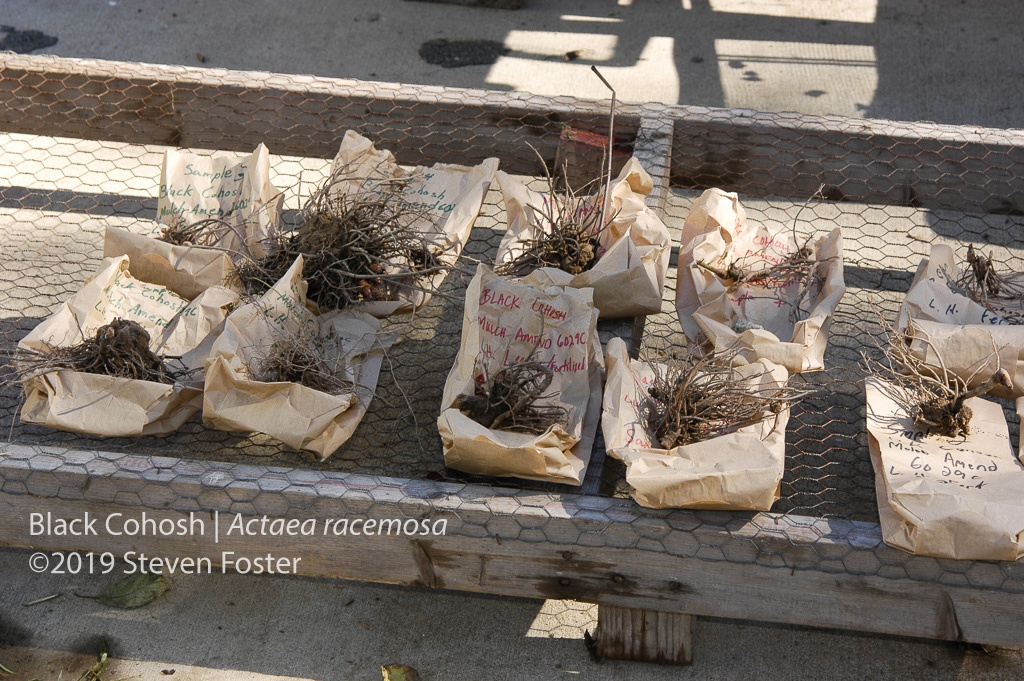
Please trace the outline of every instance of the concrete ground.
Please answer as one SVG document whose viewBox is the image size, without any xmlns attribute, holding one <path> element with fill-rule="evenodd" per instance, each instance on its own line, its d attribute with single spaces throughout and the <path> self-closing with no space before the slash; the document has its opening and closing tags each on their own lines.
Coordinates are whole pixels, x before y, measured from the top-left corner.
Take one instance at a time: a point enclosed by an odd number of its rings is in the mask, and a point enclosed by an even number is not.
<svg viewBox="0 0 1024 681">
<path fill-rule="evenodd" d="M 397 0 L 350 0 L 346 3 L 118 0 L 6 0 L 0 7 L 0 50 L 46 44 L 34 30 L 58 40 L 35 53 L 496 89 L 605 98 L 606 92 L 588 71 L 596 63 L 624 99 L 940 122 L 973 126 L 1024 127 L 1024 16 L 1010 0 L 986 2 L 903 0 L 767 0 L 526 0 L 523 10 L 501 11 Z M 581 637 L 596 621 L 593 607 L 567 602 L 539 602 L 308 579 L 219 575 L 174 578 L 171 592 L 140 610 L 114 610 L 74 594 L 96 594 L 112 581 L 108 576 L 35 576 L 28 568 L 29 551 L 0 550 L 0 662 L 20 679 L 74 679 L 90 668 L 105 641 L 112 658 L 104 679 L 376 679 L 381 664 L 396 662 L 416 667 L 425 679 L 583 678 L 588 679 L 935 679 L 963 681 L 1024 678 L 1024 652 L 1003 650 L 988 655 L 957 645 L 745 622 L 701 619 L 697 626 L 695 664 L 687 669 L 590 660 Z M 494 63 L 448 68 L 454 58 L 467 57 Z M 454 42 L 481 41 L 461 53 Z M 36 605 L 25 605 L 55 593 L 58 597 Z"/>
<path fill-rule="evenodd" d="M 79 0 L 71 5 L 61 0 L 6 0 L 0 8 L 0 23 L 21 31 L 36 30 L 59 39 L 55 45 L 37 52 L 70 56 L 334 76 L 374 80 L 605 98 L 608 91 L 588 70 L 596 63 L 624 100 L 793 111 L 996 127 L 1024 127 L 1024 15 L 1013 0 L 994 0 L 984 3 L 950 0 L 526 0 L 524 9 L 507 11 L 398 0 L 349 0 L 339 3 L 294 0 L 286 6 L 272 0 L 232 1 Z M 492 63 L 451 68 L 425 62 L 418 53 L 426 41 L 490 41 L 507 50 Z"/>
</svg>

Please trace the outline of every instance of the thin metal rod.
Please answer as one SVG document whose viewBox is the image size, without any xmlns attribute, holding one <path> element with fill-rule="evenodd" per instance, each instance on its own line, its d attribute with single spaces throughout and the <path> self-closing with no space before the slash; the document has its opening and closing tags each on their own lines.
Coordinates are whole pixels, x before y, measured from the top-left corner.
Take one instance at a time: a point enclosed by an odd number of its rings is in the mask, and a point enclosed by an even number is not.
<svg viewBox="0 0 1024 681">
<path fill-rule="evenodd" d="M 606 212 L 607 206 L 610 200 L 610 189 L 612 177 L 612 159 L 614 139 L 614 126 L 616 103 L 616 93 L 614 89 L 599 71 L 596 66 L 592 65 L 591 69 L 603 83 L 612 92 L 610 112 L 608 132 L 607 167 L 606 173 L 607 177 L 605 185 L 605 197 L 602 203 L 600 224 L 603 229 L 605 225 Z"/>
</svg>

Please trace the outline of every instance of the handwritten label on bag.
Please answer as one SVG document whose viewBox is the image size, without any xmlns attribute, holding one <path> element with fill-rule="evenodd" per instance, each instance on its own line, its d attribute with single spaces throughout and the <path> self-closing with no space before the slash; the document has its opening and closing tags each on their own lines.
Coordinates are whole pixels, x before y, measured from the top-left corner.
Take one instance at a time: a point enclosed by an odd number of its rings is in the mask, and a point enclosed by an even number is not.
<svg viewBox="0 0 1024 681">
<path fill-rule="evenodd" d="M 204 159 L 182 164 L 179 158 L 169 154 L 164 180 L 159 187 L 158 200 L 158 219 L 164 223 L 175 216 L 189 217 L 191 222 L 207 218 L 225 218 L 250 207 L 251 199 L 245 195 L 243 182 L 248 172 L 247 163 L 224 159 Z"/>
<path fill-rule="evenodd" d="M 96 303 L 94 309 L 103 316 L 100 325 L 109 323 L 118 317 L 137 322 L 153 335 L 169 326 L 178 313 L 188 307 L 188 301 L 162 286 L 147 283 L 136 279 L 126 272 L 122 271 L 117 274 L 112 282 L 103 289 L 102 296 Z"/>
<path fill-rule="evenodd" d="M 580 323 L 571 322 L 567 301 L 563 298 L 545 299 L 544 295 L 535 295 L 538 290 L 497 279 L 482 287 L 477 320 L 480 330 L 481 356 L 492 366 L 508 366 L 516 362 L 535 361 L 544 364 L 557 374 L 583 372 L 587 370 L 588 318 L 578 312 Z M 523 295 L 524 290 L 534 295 Z"/>
<path fill-rule="evenodd" d="M 913 487 L 915 479 L 937 487 L 954 486 L 965 490 L 964 494 L 986 489 L 1010 473 L 1019 479 L 1024 491 L 1024 472 L 1012 453 L 1008 431 L 1000 406 L 993 402 L 977 399 L 969 401 L 972 412 L 969 436 L 957 439 L 931 435 L 927 429 L 915 425 L 902 407 L 894 400 L 890 387 L 876 379 L 867 379 L 868 430 L 878 443 L 887 484 L 897 489 Z"/>
</svg>

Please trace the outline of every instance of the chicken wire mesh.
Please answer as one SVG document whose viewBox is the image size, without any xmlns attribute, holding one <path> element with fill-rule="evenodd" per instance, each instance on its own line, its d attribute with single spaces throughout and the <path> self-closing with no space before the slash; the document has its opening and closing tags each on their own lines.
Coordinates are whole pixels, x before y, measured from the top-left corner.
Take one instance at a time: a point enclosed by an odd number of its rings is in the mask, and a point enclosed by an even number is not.
<svg viewBox="0 0 1024 681">
<path fill-rule="evenodd" d="M 1019 217 L 863 203 L 740 196 L 750 222 L 764 225 L 772 234 L 796 233 L 798 244 L 840 227 L 844 242 L 844 273 L 847 289 L 831 324 L 824 371 L 794 375 L 791 381 L 813 392 L 794 406 L 787 432 L 787 462 L 780 499 L 771 510 L 796 515 L 877 521 L 877 505 L 865 426 L 863 353 L 876 354 L 876 344 L 886 339 L 879 319 L 893 324 L 917 266 L 936 243 L 952 246 L 960 262 L 965 263 L 968 243 L 979 245 L 1008 271 L 1022 271 L 1024 264 L 1023 220 Z M 678 330 L 678 321 L 670 304 L 675 298 L 674 282 L 669 282 L 664 313 L 647 318 L 645 345 L 657 340 L 659 349 Z M 699 191 L 674 187 L 667 202 L 666 219 L 677 235 Z M 1013 441 L 1017 441 L 1018 419 L 1010 401 L 1002 401 Z"/>
<path fill-rule="evenodd" d="M 999 140 L 959 140 L 947 130 L 907 148 L 895 131 L 858 140 L 843 130 L 820 132 L 827 119 L 805 129 L 802 118 L 779 134 L 725 134 L 720 112 L 698 112 L 675 124 L 671 185 L 661 209 L 675 240 L 690 206 L 703 187 L 715 185 L 738 191 L 751 219 L 805 235 L 841 226 L 845 242 L 847 293 L 834 317 L 824 371 L 796 378 L 817 391 L 795 408 L 787 438 L 786 473 L 773 527 L 746 513 L 644 512 L 607 498 L 624 496 L 623 469 L 597 452 L 583 492 L 609 501 L 577 503 L 607 519 L 554 539 L 517 516 L 518 499 L 480 530 L 525 538 L 535 529 L 543 539 L 571 543 L 597 537 L 606 545 L 648 549 L 706 559 L 879 575 L 1024 592 L 1024 584 L 1008 563 L 975 570 L 972 562 L 916 559 L 878 544 L 873 475 L 867 452 L 860 354 L 880 332 L 872 307 L 892 321 L 917 264 L 933 243 L 951 243 L 960 255 L 968 243 L 983 244 L 1011 269 L 1024 270 L 1020 189 L 1011 176 L 1022 151 Z M 544 187 L 530 143 L 550 164 L 565 124 L 602 129 L 601 106 L 567 100 L 519 101 L 492 93 L 451 93 L 438 89 L 349 83 L 343 95 L 314 78 L 266 75 L 261 88 L 247 87 L 248 75 L 223 73 L 176 81 L 183 69 L 142 67 L 127 76 L 114 67 L 91 66 L 99 75 L 42 75 L 15 61 L 0 78 L 0 93 L 9 105 L 0 115 L 2 154 L 0 158 L 0 279 L 0 349 L 8 358 L 18 340 L 78 289 L 99 264 L 104 226 L 117 225 L 145 234 L 152 230 L 163 150 L 173 145 L 201 153 L 247 152 L 263 141 L 291 155 L 272 155 L 272 183 L 286 189 L 285 211 L 297 211 L 308 190 L 324 177 L 345 127 L 357 127 L 406 163 L 457 162 L 467 165 L 498 154 L 506 171 L 529 175 L 535 189 Z M 435 422 L 443 383 L 457 352 L 461 332 L 462 294 L 475 261 L 491 261 L 504 230 L 501 196 L 492 185 L 457 271 L 423 311 L 384 322 L 402 340 L 389 352 L 371 408 L 351 440 L 323 464 L 315 462 L 266 437 L 223 433 L 203 427 L 198 417 L 165 438 L 90 438 L 18 423 L 21 396 L 9 363 L 3 364 L 0 416 L 12 443 L 55 451 L 92 451 L 164 456 L 246 465 L 434 481 L 468 479 L 444 468 Z M 648 317 L 644 334 L 630 340 L 680 337 L 673 309 L 675 267 L 670 269 L 663 314 Z M 669 115 L 661 108 L 626 107 L 616 137 L 643 140 L 643 120 Z M 469 479 L 502 487 L 501 498 L 513 499 L 516 488 L 562 494 L 576 489 L 530 483 Z M 603 339 L 639 328 L 620 323 L 602 325 Z M 719 539 L 677 537 L 698 528 L 722 532 Z M 664 521 L 664 534 L 636 521 Z M 823 183 L 826 199 L 804 202 Z M 631 527 L 620 532 L 615 519 L 627 517 Z M 889 150 L 878 161 L 871 149 Z"/>
</svg>

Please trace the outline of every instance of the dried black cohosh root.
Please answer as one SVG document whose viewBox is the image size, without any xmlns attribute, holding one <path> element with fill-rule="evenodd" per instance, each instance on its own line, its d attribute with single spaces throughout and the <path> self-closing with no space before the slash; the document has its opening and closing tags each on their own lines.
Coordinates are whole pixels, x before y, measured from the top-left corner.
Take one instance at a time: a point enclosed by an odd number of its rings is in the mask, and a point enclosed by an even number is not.
<svg viewBox="0 0 1024 681">
<path fill-rule="evenodd" d="M 284 336 L 276 339 L 265 353 L 254 356 L 248 362 L 249 373 L 256 380 L 263 382 L 293 382 L 334 396 L 354 393 L 354 383 L 340 376 L 341 371 L 340 362 L 331 362 L 326 359 L 323 352 L 323 340 L 300 334 L 294 337 Z"/>
<path fill-rule="evenodd" d="M 969 245 L 967 255 L 968 268 L 956 283 L 966 295 L 999 317 L 1012 324 L 1024 324 L 1024 273 L 999 273 L 990 256 L 985 256 L 975 251 L 973 245 Z"/>
<path fill-rule="evenodd" d="M 551 395 L 545 395 L 553 380 L 553 371 L 543 363 L 532 361 L 515 362 L 490 376 L 484 370 L 475 382 L 473 395 L 459 395 L 454 402 L 453 406 L 478 423 L 490 429 L 540 435 L 555 425 L 568 426 L 568 411 L 560 405 L 542 404 L 538 402 L 550 399 Z"/>
<path fill-rule="evenodd" d="M 725 270 L 698 260 L 697 265 L 718 277 L 730 293 L 742 286 L 754 286 L 771 290 L 779 290 L 797 286 L 797 294 L 793 296 L 792 315 L 795 322 L 809 313 L 809 304 L 822 292 L 830 259 L 816 260 L 811 235 L 795 251 L 771 265 L 755 267 L 743 264 L 744 258 L 732 261 Z M 797 243 L 797 223 L 801 214 L 815 198 L 820 198 L 824 189 L 823 184 L 803 205 L 797 212 L 792 227 L 793 244 Z M 756 258 L 755 262 L 760 265 L 769 258 Z M 773 234 L 768 244 L 776 243 L 776 238 Z M 763 252 L 766 256 L 770 246 L 765 246 Z"/>
<path fill-rule="evenodd" d="M 972 410 L 965 403 L 969 398 L 982 395 L 997 387 L 1012 388 L 1011 378 L 1005 370 L 1000 369 L 984 382 L 972 389 L 967 388 L 970 382 L 946 369 L 940 356 L 936 365 L 929 364 L 912 353 L 907 336 L 898 332 L 879 314 L 879 321 L 888 339 L 883 343 L 875 342 L 882 355 L 881 361 L 864 355 L 864 361 L 870 373 L 880 376 L 891 386 L 890 396 L 905 409 L 915 425 L 935 434 L 954 438 L 969 435 Z"/>
<path fill-rule="evenodd" d="M 184 373 L 172 371 L 163 360 L 150 349 L 150 334 L 136 322 L 118 318 L 108 324 L 100 327 L 92 337 L 72 346 L 49 346 L 43 351 L 20 349 L 17 355 L 18 377 L 22 380 L 51 371 L 66 370 L 105 375 L 113 377 L 172 384 Z"/>
<path fill-rule="evenodd" d="M 588 193 L 590 186 L 600 186 L 598 180 L 576 191 L 567 185 L 564 191 L 556 191 L 556 180 L 547 172 L 547 193 L 541 206 L 530 206 L 539 220 L 535 226 L 536 237 L 525 242 L 521 253 L 509 261 L 500 264 L 494 269 L 500 276 L 524 276 L 541 267 L 554 267 L 575 276 L 592 268 L 600 256 L 599 236 L 613 218 L 608 217 L 603 225 L 601 206 L 604 200 L 603 191 L 596 196 Z"/>
<path fill-rule="evenodd" d="M 693 353 L 681 358 L 671 358 L 661 366 L 655 365 L 655 377 L 642 404 L 641 415 L 663 448 L 670 449 L 728 434 L 775 416 L 808 393 L 791 387 L 761 384 L 762 373 L 742 377 L 730 363 L 737 353 L 733 351 L 715 356 Z"/>
<path fill-rule="evenodd" d="M 428 214 L 426 210 L 413 206 L 403 199 L 402 191 L 408 180 L 385 177 L 354 178 L 344 167 L 330 176 L 312 195 L 303 209 L 303 222 L 295 232 L 277 235 L 264 258 L 245 260 L 237 265 L 235 275 L 244 290 L 252 296 L 263 293 L 282 277 L 300 254 L 304 257 L 304 278 L 308 285 L 307 298 L 322 309 L 337 310 L 362 302 L 395 300 L 403 289 L 430 290 L 430 278 L 437 272 L 448 269 L 440 260 L 441 248 L 430 242 L 414 225 Z M 364 187 L 357 193 L 335 193 L 332 189 L 340 183 L 358 180 Z"/>
<path fill-rule="evenodd" d="M 216 247 L 227 232 L 235 230 L 234 226 L 227 222 L 218 218 L 208 218 L 189 224 L 180 216 L 175 216 L 170 225 L 162 225 L 159 240 L 176 245 L 185 246 Z"/>
<path fill-rule="evenodd" d="M 730 293 L 742 285 L 755 286 L 772 289 L 785 288 L 795 284 L 805 288 L 812 279 L 812 275 L 817 267 L 823 264 L 812 259 L 813 251 L 809 237 L 801 247 L 780 262 L 760 269 L 749 269 L 733 260 L 725 270 L 715 267 L 699 261 L 697 265 L 720 278 Z"/>
</svg>

